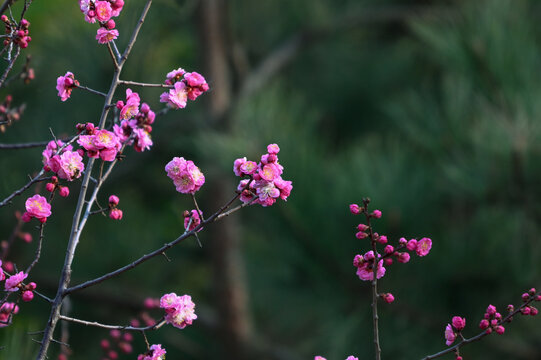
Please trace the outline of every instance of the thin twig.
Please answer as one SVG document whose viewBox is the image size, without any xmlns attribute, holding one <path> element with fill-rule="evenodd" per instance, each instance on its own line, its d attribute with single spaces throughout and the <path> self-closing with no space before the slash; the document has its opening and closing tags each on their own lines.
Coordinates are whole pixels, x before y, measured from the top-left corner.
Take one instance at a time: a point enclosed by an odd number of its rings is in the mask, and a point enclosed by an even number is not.
<svg viewBox="0 0 541 360">
<path fill-rule="evenodd" d="M 3 86 L 8 74 L 12 69 L 14 65 L 14 64 L 18 57 L 21 51 L 21 47 L 17 46 L 17 50 L 14 57 L 11 59 L 8 65 L 1 78 L 0 79 L 0 87 L 2 87 Z"/>
<path fill-rule="evenodd" d="M 197 201 L 195 197 L 195 194 L 192 193 L 191 196 L 194 203 L 194 205 L 199 216 L 202 222 L 204 219 L 203 214 L 198 205 Z"/>
<path fill-rule="evenodd" d="M 149 331 L 156 330 L 162 327 L 166 322 L 163 318 L 153 325 L 145 327 L 139 327 L 116 325 L 111 325 L 99 323 L 97 322 L 87 321 L 71 317 L 60 315 L 59 319 L 65 321 L 71 322 L 88 326 L 92 326 L 107 329 L 117 330 L 132 331 Z"/>
<path fill-rule="evenodd" d="M 174 88 L 174 86 L 173 85 L 161 84 L 149 83 L 145 83 L 137 82 L 133 81 L 119 80 L 119 84 L 128 85 L 138 86 L 145 87 L 151 87 L 170 88 Z"/>
<path fill-rule="evenodd" d="M 119 67 L 118 60 L 113 51 L 111 47 L 110 42 L 107 43 L 108 50 L 110 54 L 113 61 L 113 63 L 116 71 Z"/>
<path fill-rule="evenodd" d="M 94 94 L 105 97 L 108 95 L 104 93 L 81 85 L 77 85 L 76 87 L 87 91 L 93 94 Z"/>
<path fill-rule="evenodd" d="M 26 184 L 21 188 L 15 191 L 7 197 L 1 202 L 0 203 L 0 207 L 2 207 L 10 203 L 13 198 L 21 194 L 35 183 L 48 180 L 52 178 L 50 177 L 45 177 L 41 178 L 41 177 L 44 173 L 44 172 L 43 168 L 39 173 Z"/>
</svg>

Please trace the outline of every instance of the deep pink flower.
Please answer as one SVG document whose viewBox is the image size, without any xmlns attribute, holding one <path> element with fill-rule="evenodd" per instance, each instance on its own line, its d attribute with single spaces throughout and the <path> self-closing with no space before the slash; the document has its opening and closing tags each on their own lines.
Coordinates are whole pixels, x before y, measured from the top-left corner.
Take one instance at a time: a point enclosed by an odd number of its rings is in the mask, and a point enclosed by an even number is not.
<svg viewBox="0 0 541 360">
<path fill-rule="evenodd" d="M 65 197 L 69 196 L 69 188 L 65 186 L 59 186 L 59 194 L 61 197 Z"/>
<path fill-rule="evenodd" d="M 29 302 L 33 299 L 34 295 L 32 291 L 26 290 L 27 291 L 23 291 L 22 296 L 22 300 L 25 302 Z"/>
<path fill-rule="evenodd" d="M 185 83 L 179 81 L 174 84 L 174 88 L 169 90 L 169 92 L 165 92 L 161 94 L 160 98 L 160 102 L 168 104 L 171 108 L 176 109 L 183 108 L 186 106 L 188 95 L 188 90 Z"/>
<path fill-rule="evenodd" d="M 389 304 L 393 302 L 394 302 L 395 299 L 392 293 L 385 293 L 387 294 L 382 294 L 382 297 L 385 302 Z"/>
<path fill-rule="evenodd" d="M 373 211 L 371 215 L 375 218 L 381 218 L 382 214 L 382 212 L 381 211 L 376 209 L 376 210 Z"/>
<path fill-rule="evenodd" d="M 29 220 L 34 217 L 40 221 L 45 222 L 47 218 L 51 215 L 51 205 L 47 202 L 46 198 L 38 194 L 26 199 L 25 205 L 26 211 L 23 215 L 23 220 Z"/>
<path fill-rule="evenodd" d="M 107 22 L 112 16 L 112 9 L 111 4 L 107 1 L 97 1 L 94 3 L 95 7 L 95 12 L 97 20 L 101 22 Z"/>
<path fill-rule="evenodd" d="M 27 277 L 29 275 L 21 271 L 11 276 L 7 279 L 5 281 L 5 290 L 10 292 L 14 292 L 19 290 L 19 286 Z"/>
<path fill-rule="evenodd" d="M 114 195 L 110 195 L 109 199 L 108 200 L 110 205 L 115 206 L 119 204 L 119 200 L 118 196 Z"/>
<path fill-rule="evenodd" d="M 109 42 L 118 38 L 119 34 L 118 30 L 115 29 L 109 30 L 106 28 L 100 27 L 97 31 L 96 40 L 97 40 L 99 44 L 105 44 Z"/>
<path fill-rule="evenodd" d="M 487 314 L 490 315 L 494 315 L 497 311 L 496 307 L 490 304 L 487 308 L 486 311 Z"/>
<path fill-rule="evenodd" d="M 276 144 L 269 144 L 267 147 L 267 152 L 270 154 L 275 154 L 275 155 L 279 153 L 280 149 L 278 145 Z"/>
<path fill-rule="evenodd" d="M 187 92 L 187 96 L 190 100 L 194 100 L 204 92 L 208 90 L 209 88 L 208 84 L 203 76 L 196 72 L 192 72 L 190 73 L 185 73 L 184 76 L 187 86 L 186 90 Z"/>
<path fill-rule="evenodd" d="M 273 163 L 269 163 L 265 165 L 258 171 L 258 172 L 260 176 L 262 179 L 270 182 L 273 181 L 281 175 L 281 172 L 277 165 Z"/>
<path fill-rule="evenodd" d="M 447 324 L 445 331 L 445 333 L 446 345 L 449 346 L 456 340 L 456 334 L 452 328 L 450 324 Z"/>
<path fill-rule="evenodd" d="M 410 261 L 410 254 L 406 252 L 401 252 L 403 253 L 399 253 L 397 257 L 398 262 L 402 263 L 406 263 Z"/>
<path fill-rule="evenodd" d="M 248 161 L 246 157 L 242 157 L 244 158 L 239 158 L 234 161 L 234 163 L 233 170 L 236 176 L 243 176 L 244 174 L 241 169 L 241 166 Z"/>
<path fill-rule="evenodd" d="M 461 331 L 463 330 L 466 324 L 466 319 L 458 316 L 454 316 L 452 319 L 452 324 L 455 329 L 460 332 Z"/>
<path fill-rule="evenodd" d="M 63 76 L 57 77 L 57 84 L 56 88 L 58 92 L 58 96 L 60 97 L 62 101 L 66 101 L 70 96 L 73 89 L 79 85 L 78 81 L 74 77 L 74 73 L 68 72 Z"/>
<path fill-rule="evenodd" d="M 86 151 L 88 157 L 95 158 L 99 157 L 105 161 L 112 161 L 116 159 L 116 156 L 121 147 L 120 139 L 114 133 L 107 130 L 98 130 L 92 135 L 81 135 L 77 141 Z"/>
<path fill-rule="evenodd" d="M 416 239 L 412 239 L 410 240 L 409 240 L 406 246 L 409 251 L 415 251 L 417 248 L 417 243 L 418 243 Z"/>
<path fill-rule="evenodd" d="M 145 130 L 141 128 L 139 128 L 132 130 L 135 135 L 136 142 L 135 143 L 134 148 L 137 152 L 141 152 L 145 150 L 149 150 L 153 143 L 149 133 Z"/>
<path fill-rule="evenodd" d="M 501 335 L 505 332 L 505 328 L 503 326 L 499 325 L 495 327 L 495 330 L 497 334 Z"/>
<path fill-rule="evenodd" d="M 258 167 L 257 165 L 258 164 L 253 161 L 246 161 L 240 166 L 240 170 L 243 175 L 250 175 L 254 174 Z"/>
<path fill-rule="evenodd" d="M 432 244 L 432 240 L 429 238 L 423 238 L 417 242 L 417 246 L 416 251 L 419 257 L 420 256 L 425 256 L 430 252 Z"/>
</svg>

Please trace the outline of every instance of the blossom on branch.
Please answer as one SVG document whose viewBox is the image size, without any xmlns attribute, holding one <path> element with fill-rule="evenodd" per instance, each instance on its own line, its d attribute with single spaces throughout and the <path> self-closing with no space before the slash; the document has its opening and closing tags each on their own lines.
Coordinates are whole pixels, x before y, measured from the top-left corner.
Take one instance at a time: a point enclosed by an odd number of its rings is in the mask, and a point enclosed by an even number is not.
<svg viewBox="0 0 541 360">
<path fill-rule="evenodd" d="M 91 135 L 81 135 L 77 141 L 77 143 L 83 147 L 86 151 L 87 156 L 91 158 L 100 158 L 105 161 L 111 161 L 115 160 L 117 154 L 121 147 L 121 144 L 118 138 L 114 133 L 107 130 L 100 130 L 94 129 L 93 134 Z"/>
<path fill-rule="evenodd" d="M 19 290 L 20 287 L 22 282 L 27 278 L 28 274 L 27 274 L 23 272 L 19 272 L 6 279 L 5 282 L 5 290 L 10 292 L 14 292 Z"/>
<path fill-rule="evenodd" d="M 209 87 L 204 77 L 200 74 L 196 72 L 186 73 L 181 67 L 168 73 L 164 82 L 167 85 L 172 85 L 175 87 L 167 92 L 162 93 L 160 97 L 160 102 L 169 104 L 167 105 L 174 109 L 185 108 L 187 101 L 187 99 L 194 100 L 203 93 L 209 90 Z"/>
<path fill-rule="evenodd" d="M 51 205 L 47 202 L 46 198 L 38 194 L 26 199 L 25 205 L 26 211 L 22 216 L 22 220 L 26 222 L 30 221 L 34 217 L 38 219 L 40 222 L 44 223 L 51 214 Z"/>
<path fill-rule="evenodd" d="M 96 36 L 97 37 L 95 37 L 99 44 L 105 44 L 109 42 L 118 38 L 119 34 L 118 30 L 114 29 L 109 29 L 102 27 L 100 27 L 97 31 Z"/>
<path fill-rule="evenodd" d="M 165 358 L 166 350 L 162 348 L 160 344 L 156 344 L 158 345 L 151 345 L 149 351 L 144 354 L 140 354 L 137 359 L 138 360 L 164 360 Z"/>
<path fill-rule="evenodd" d="M 186 160 L 182 157 L 174 157 L 165 167 L 165 171 L 167 172 L 167 176 L 172 179 L 177 191 L 185 194 L 189 193 L 193 194 L 198 191 L 205 182 L 205 178 L 203 174 L 195 164 L 190 160 Z"/>
<path fill-rule="evenodd" d="M 164 309 L 166 314 L 165 317 L 166 322 L 180 329 L 184 329 L 188 325 L 192 324 L 193 320 L 197 319 L 197 315 L 195 313 L 195 305 L 192 301 L 189 295 L 178 296 L 174 293 L 164 294 L 160 300 L 160 308 Z"/>
<path fill-rule="evenodd" d="M 58 92 L 58 95 L 61 99 L 61 101 L 66 101 L 71 95 L 72 90 L 78 86 L 79 86 L 79 82 L 74 78 L 74 74 L 68 71 L 65 75 L 57 78 L 57 84 L 56 88 Z"/>
</svg>

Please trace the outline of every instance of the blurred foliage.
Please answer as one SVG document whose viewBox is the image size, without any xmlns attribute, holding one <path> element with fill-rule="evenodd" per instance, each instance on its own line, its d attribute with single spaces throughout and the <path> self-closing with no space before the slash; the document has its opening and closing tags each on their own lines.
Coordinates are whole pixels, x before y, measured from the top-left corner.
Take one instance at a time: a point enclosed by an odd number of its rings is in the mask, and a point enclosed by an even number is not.
<svg viewBox="0 0 541 360">
<path fill-rule="evenodd" d="M 307 360 L 320 353 L 330 360 L 353 355 L 369 359 L 373 351 L 369 284 L 359 281 L 351 264 L 354 255 L 366 251 L 368 245 L 353 237 L 359 220 L 350 214 L 347 205 L 368 195 L 385 216 L 376 223 L 377 231 L 392 239 L 430 236 L 435 243 L 428 258 L 412 257 L 411 264 L 390 266 L 379 288 L 394 293 L 396 303 L 379 307 L 383 358 L 413 359 L 444 349 L 443 329 L 454 315 L 467 316 L 466 335 L 477 334 L 477 323 L 489 302 L 503 311 L 507 303 L 518 302 L 523 290 L 541 283 L 539 258 L 541 225 L 540 189 L 541 83 L 536 79 L 541 65 L 541 34 L 537 24 L 541 4 L 533 0 L 427 1 L 255 1 L 230 0 L 228 16 L 230 41 L 241 44 L 252 68 L 283 41 L 302 29 L 330 26 L 344 14 L 368 14 L 376 8 L 396 12 L 402 16 L 374 22 L 366 17 L 354 27 L 337 30 L 310 43 L 293 62 L 258 92 L 235 105 L 227 133 L 209 124 L 204 98 L 156 121 L 153 133 L 155 145 L 149 153 L 135 154 L 130 150 L 104 189 L 102 203 L 112 192 L 120 196 L 124 217 L 119 224 L 97 215 L 85 230 L 74 265 L 73 284 L 98 276 L 153 250 L 182 233 L 182 211 L 191 207 L 189 199 L 176 193 L 162 168 L 174 155 L 193 159 L 203 171 L 214 166 L 230 173 L 234 158 L 245 156 L 256 161 L 269 142 L 279 143 L 285 178 L 294 181 L 291 199 L 268 209 L 257 208 L 241 211 L 242 241 L 256 335 Z M 85 23 L 74 1 L 35 1 L 28 12 L 33 40 L 27 52 L 32 54 L 37 79 L 29 86 L 14 83 L 9 89 L 16 103 L 27 102 L 27 110 L 22 120 L 0 135 L 2 144 L 50 139 L 49 128 L 57 137 L 72 134 L 75 123 L 98 120 L 102 99 L 78 90 L 63 104 L 54 91 L 56 77 L 72 70 L 83 85 L 105 91 L 112 73 L 108 52 L 94 40 L 95 28 Z M 214 304 L 209 253 L 192 239 L 168 252 L 171 263 L 159 258 L 125 275 L 73 297 L 72 316 L 108 323 L 128 323 L 145 297 L 172 291 L 191 294 L 202 317 L 212 322 Z M 123 75 L 125 79 L 159 83 L 172 68 L 201 71 L 201 52 L 197 30 L 197 1 L 156 0 Z M 461 351 L 466 359 L 539 359 L 541 325 L 536 319 L 516 318 L 502 337 L 492 336 Z M 77 190 L 74 186 L 69 199 L 55 199 L 54 214 L 48 222 L 42 259 L 32 276 L 46 295 L 53 296 L 63 260 Z M 204 321 L 182 331 L 170 328 L 149 335 L 151 343 L 163 343 L 171 360 L 224 357 Z M 16 331 L 1 330 L 2 359 L 28 358 L 28 354 L 7 351 L 35 351 L 25 332 L 41 330 L 48 316 L 47 306 L 38 299 L 23 305 L 15 320 Z M 9 194 L 41 166 L 40 150 L 4 151 L 0 157 L 0 195 Z M 100 359 L 99 339 L 108 335 L 102 330 L 71 325 L 70 340 L 74 359 Z M 123 49 L 144 1 L 128 1 L 117 23 L 121 33 L 118 44 Z M 14 225 L 13 211 L 23 207 L 24 197 L 18 197 L 12 206 L 1 209 L 0 232 L 5 240 Z M 22 268 L 32 256 L 35 245 L 18 242 L 13 250 L 14 259 Z M 140 96 L 154 108 L 159 109 L 157 89 L 143 89 Z M 142 339 L 136 336 L 136 352 L 144 348 Z M 200 197 L 212 198 L 203 187 Z M 25 231 L 37 232 L 28 224 Z"/>
</svg>

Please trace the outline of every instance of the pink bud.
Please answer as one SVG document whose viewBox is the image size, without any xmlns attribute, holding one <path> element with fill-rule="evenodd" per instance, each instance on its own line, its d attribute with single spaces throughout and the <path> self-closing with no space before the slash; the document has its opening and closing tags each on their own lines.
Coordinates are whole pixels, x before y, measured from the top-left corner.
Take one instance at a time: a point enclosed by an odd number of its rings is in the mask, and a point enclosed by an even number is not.
<svg viewBox="0 0 541 360">
<path fill-rule="evenodd" d="M 399 239 L 399 244 L 405 246 L 407 245 L 408 241 L 404 238 L 403 237 Z"/>
<path fill-rule="evenodd" d="M 139 327 L 140 325 L 140 324 L 139 320 L 135 319 L 133 319 L 130 321 L 130 325 L 134 327 Z"/>
<path fill-rule="evenodd" d="M 486 334 L 491 334 L 492 332 L 492 328 L 487 328 L 485 331 Z"/>
<path fill-rule="evenodd" d="M 362 256 L 358 254 L 357 256 L 356 254 L 353 260 L 353 266 L 358 267 L 363 264 L 364 261 Z"/>
<path fill-rule="evenodd" d="M 116 329 L 114 329 L 110 331 L 110 336 L 114 339 L 119 339 L 121 336 L 121 331 Z"/>
<path fill-rule="evenodd" d="M 512 312 L 516 309 L 515 308 L 513 304 L 509 304 L 507 307 L 508 312 Z"/>
<path fill-rule="evenodd" d="M 109 204 L 113 206 L 114 206 L 118 205 L 119 201 L 119 200 L 118 196 L 114 195 L 110 195 L 109 200 Z"/>
<path fill-rule="evenodd" d="M 147 103 L 143 103 L 141 106 L 141 112 L 145 114 L 147 114 L 150 110 L 150 108 L 148 104 Z"/>
<path fill-rule="evenodd" d="M 417 247 L 417 241 L 416 239 L 412 239 L 408 241 L 406 246 L 409 251 L 415 251 Z"/>
<path fill-rule="evenodd" d="M 61 353 L 60 355 L 59 353 L 58 360 L 68 360 L 67 354 L 66 356 L 64 353 Z"/>
<path fill-rule="evenodd" d="M 452 318 L 452 324 L 454 328 L 458 331 L 462 331 L 464 328 L 466 324 L 466 319 L 458 316 L 456 316 Z"/>
<path fill-rule="evenodd" d="M 498 320 L 494 319 L 490 320 L 490 325 L 493 327 L 497 325 L 498 324 Z"/>
<path fill-rule="evenodd" d="M 530 307 L 527 306 L 525 307 L 520 310 L 523 315 L 529 315 L 531 311 Z"/>
<path fill-rule="evenodd" d="M 23 291 L 22 295 L 22 299 L 23 301 L 28 302 L 32 300 L 34 296 L 34 295 L 32 291 Z"/>
<path fill-rule="evenodd" d="M 35 282 L 31 282 L 26 286 L 28 290 L 35 290 L 37 286 Z"/>
<path fill-rule="evenodd" d="M 398 254 L 397 261 L 401 263 L 406 263 L 410 261 L 410 254 L 406 252 L 403 252 Z"/>
<path fill-rule="evenodd" d="M 393 259 L 391 258 L 386 258 L 384 259 L 384 263 L 387 267 L 388 266 L 393 264 Z"/>
<path fill-rule="evenodd" d="M 115 208 L 113 209 L 111 209 L 109 216 L 111 219 L 116 220 L 121 220 L 123 215 L 123 214 L 122 210 Z"/>
<path fill-rule="evenodd" d="M 122 336 L 125 341 L 129 342 L 133 341 L 133 335 L 131 333 L 127 332 L 122 335 L 124 336 Z"/>
<path fill-rule="evenodd" d="M 536 290 L 535 288 L 531 288 L 529 291 L 529 294 L 533 296 L 534 295 L 535 295 L 537 291 Z"/>
<path fill-rule="evenodd" d="M 45 188 L 47 188 L 45 189 L 49 192 L 53 192 L 55 189 L 55 184 L 51 183 L 47 183 Z"/>
<path fill-rule="evenodd" d="M 132 345 L 126 342 L 120 342 L 118 345 L 119 349 L 124 353 L 128 354 L 132 352 L 133 350 Z"/>
<path fill-rule="evenodd" d="M 489 326 L 489 324 L 488 320 L 484 319 L 480 321 L 479 327 L 483 330 L 488 328 Z"/>
<path fill-rule="evenodd" d="M 529 300 L 530 296 L 528 293 L 523 293 L 522 296 L 521 295 L 523 301 L 526 302 Z"/>
<path fill-rule="evenodd" d="M 28 212 L 24 212 L 26 213 L 23 213 L 22 218 L 21 218 L 23 222 L 28 222 L 30 221 L 32 217 L 31 216 Z"/>
<path fill-rule="evenodd" d="M 500 326 L 496 326 L 495 329 L 496 333 L 500 335 L 501 335 L 505 332 L 505 328 L 503 326 L 499 325 Z"/>
<path fill-rule="evenodd" d="M 21 26 L 23 27 L 27 27 L 31 24 L 30 23 L 28 20 L 24 19 L 23 18 L 20 22 Z"/>
<path fill-rule="evenodd" d="M 116 104 L 117 109 L 119 109 L 119 110 L 123 108 L 125 104 L 124 103 L 123 101 L 119 100 Z"/>
<path fill-rule="evenodd" d="M 105 24 L 107 29 L 110 30 L 114 29 L 116 25 L 114 20 L 111 19 Z"/>
<path fill-rule="evenodd" d="M 369 236 L 368 235 L 368 234 L 364 232 L 360 231 L 361 232 L 357 232 L 355 236 L 359 239 L 363 239 Z"/>
<path fill-rule="evenodd" d="M 386 247 L 385 245 L 384 252 L 386 254 L 390 254 L 394 252 L 394 247 L 391 245 L 387 245 Z"/>
<path fill-rule="evenodd" d="M 488 313 L 490 315 L 494 315 L 496 312 L 497 311 L 495 306 L 491 305 L 490 304 L 487 308 L 486 313 Z"/>
<path fill-rule="evenodd" d="M 381 235 L 378 239 L 378 243 L 382 244 L 386 244 L 388 241 L 387 236 L 383 235 Z"/>
<path fill-rule="evenodd" d="M 372 217 L 377 218 L 381 218 L 382 214 L 382 212 L 381 211 L 376 209 L 377 210 L 374 210 L 371 214 Z"/>
<path fill-rule="evenodd" d="M 375 257 L 374 253 L 373 251 L 368 251 L 364 256 L 364 258 L 366 261 L 370 261 L 374 259 Z"/>
<path fill-rule="evenodd" d="M 538 313 L 538 309 L 532 306 L 530 306 L 530 315 L 532 316 L 536 316 Z"/>
<path fill-rule="evenodd" d="M 535 297 L 535 301 L 541 301 L 541 295 L 536 295 Z"/>
<path fill-rule="evenodd" d="M 18 30 L 16 33 L 17 36 L 22 38 L 23 36 L 24 38 L 25 34 L 23 30 Z"/>
<path fill-rule="evenodd" d="M 59 195 L 62 197 L 67 197 L 69 194 L 69 188 L 65 186 L 61 186 L 59 191 Z"/>
<path fill-rule="evenodd" d="M 114 360 L 118 359 L 118 353 L 115 351 L 112 350 L 108 352 L 107 355 L 111 360 Z"/>
<path fill-rule="evenodd" d="M 26 242 L 27 243 L 33 242 L 32 241 L 32 235 L 29 233 L 28 232 L 21 234 L 21 236 L 22 240 Z"/>
<path fill-rule="evenodd" d="M 85 129 L 87 133 L 87 134 L 91 135 L 94 134 L 95 130 L 95 126 L 94 124 L 90 122 L 85 125 Z"/>
<path fill-rule="evenodd" d="M 0 19 L 1 21 L 5 22 L 9 22 L 9 19 L 8 18 L 5 14 L 1 16 Z"/>
<path fill-rule="evenodd" d="M 369 229 L 369 227 L 367 225 L 363 224 L 359 224 L 357 227 L 358 230 L 361 231 L 365 231 Z"/>
<path fill-rule="evenodd" d="M 359 214 L 361 210 L 362 209 L 358 206 L 360 205 L 355 204 L 351 204 L 349 205 L 350 211 L 353 214 Z"/>
<path fill-rule="evenodd" d="M 387 293 L 382 295 L 384 301 L 389 304 L 392 303 L 395 299 L 394 297 L 391 293 Z"/>
</svg>

